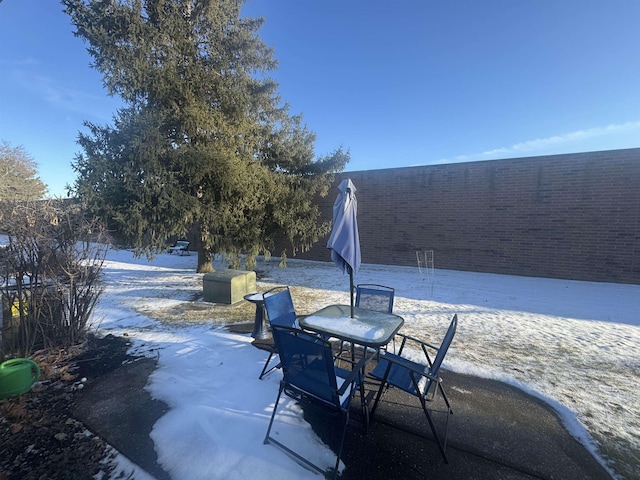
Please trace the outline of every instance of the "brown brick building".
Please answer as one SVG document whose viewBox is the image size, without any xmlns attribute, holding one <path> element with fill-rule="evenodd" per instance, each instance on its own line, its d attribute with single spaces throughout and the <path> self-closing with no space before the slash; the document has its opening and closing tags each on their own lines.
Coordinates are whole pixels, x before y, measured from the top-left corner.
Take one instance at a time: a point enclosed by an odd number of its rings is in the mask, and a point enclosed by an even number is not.
<svg viewBox="0 0 640 480">
<path fill-rule="evenodd" d="M 345 177 L 351 178 L 357 188 L 359 229 L 363 263 L 416 265 L 416 250 L 434 249 L 435 268 L 581 280 L 640 284 L 640 148 L 633 149 L 377 170 L 342 173 L 336 177 L 335 187 Z M 300 258 L 329 261 L 325 238 Z M 338 189 L 332 188 L 329 196 L 318 200 L 324 217 L 329 218 Z"/>
</svg>

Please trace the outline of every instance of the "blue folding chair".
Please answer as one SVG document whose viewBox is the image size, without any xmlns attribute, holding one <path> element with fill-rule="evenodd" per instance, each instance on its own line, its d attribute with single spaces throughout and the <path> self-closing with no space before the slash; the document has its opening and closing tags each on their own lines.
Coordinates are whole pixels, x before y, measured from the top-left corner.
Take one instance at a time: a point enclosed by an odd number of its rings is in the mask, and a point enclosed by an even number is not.
<svg viewBox="0 0 640 480">
<path fill-rule="evenodd" d="M 265 309 L 272 331 L 274 326 L 281 326 L 298 328 L 297 315 L 293 303 L 289 287 L 287 286 L 279 286 L 266 291 L 263 295 Z M 273 370 L 280 367 L 280 362 L 270 367 L 269 366 L 272 359 L 278 352 L 275 343 L 269 351 L 271 351 L 260 374 L 259 379 L 261 379 Z"/>
<path fill-rule="evenodd" d="M 355 306 L 366 309 L 388 313 L 392 313 L 394 300 L 395 290 L 391 287 L 375 284 L 358 284 L 356 287 L 355 302 Z M 336 357 L 341 357 L 345 350 L 343 341 L 341 341 Z M 351 350 L 353 353 L 354 345 L 351 345 Z"/>
<path fill-rule="evenodd" d="M 433 435 L 444 461 L 448 463 L 446 452 L 446 446 L 449 415 L 453 414 L 449 401 L 442 386 L 442 380 L 439 375 L 440 368 L 455 334 L 457 326 L 457 315 L 454 315 L 443 340 L 439 347 L 430 344 L 409 336 L 398 334 L 402 339 L 401 345 L 397 354 L 385 353 L 381 356 L 379 363 L 369 374 L 381 381 L 371 412 L 372 419 L 384 389 L 391 385 L 415 396 L 419 399 Z M 443 438 L 439 435 L 427 406 L 427 402 L 432 401 L 439 389 L 446 405 L 446 420 Z M 426 363 L 417 363 L 401 355 L 408 340 L 419 345 L 425 356 Z M 437 352 L 432 362 L 428 351 L 430 350 Z"/>
<path fill-rule="evenodd" d="M 333 477 L 337 476 L 349 415 L 350 403 L 356 392 L 360 390 L 363 409 L 367 407 L 364 401 L 364 389 L 360 387 L 362 383 L 363 368 L 366 358 L 361 359 L 350 372 L 334 366 L 331 343 L 315 334 L 311 334 L 298 329 L 272 325 L 272 332 L 279 354 L 282 365 L 283 375 L 267 432 L 264 440 L 265 444 L 272 443 L 294 457 L 303 464 L 326 476 L 331 474 L 330 469 L 326 471 L 270 435 L 282 393 L 300 402 L 318 407 L 324 411 L 342 416 L 343 424 Z"/>
<path fill-rule="evenodd" d="M 358 284 L 356 287 L 356 291 L 355 306 L 371 310 L 389 313 L 392 313 L 394 300 L 395 291 L 393 288 L 381 285 L 373 284 Z"/>
</svg>

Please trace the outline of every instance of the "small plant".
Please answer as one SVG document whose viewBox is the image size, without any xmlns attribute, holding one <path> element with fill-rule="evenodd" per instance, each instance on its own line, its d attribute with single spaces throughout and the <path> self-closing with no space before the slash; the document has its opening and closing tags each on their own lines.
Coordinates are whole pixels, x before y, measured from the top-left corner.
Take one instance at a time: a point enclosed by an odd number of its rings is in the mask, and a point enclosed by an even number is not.
<svg viewBox="0 0 640 480">
<path fill-rule="evenodd" d="M 281 260 L 279 263 L 279 267 L 282 268 L 286 268 L 287 264 L 287 259 L 286 250 L 283 250 L 282 254 L 281 255 Z"/>
<path fill-rule="evenodd" d="M 108 246 L 105 233 L 98 220 L 85 218 L 79 204 L 72 202 L 50 200 L 46 201 L 4 202 L 0 205 L 0 220 L 6 239 L 0 251 L 0 291 L 2 299 L 2 321 L 0 325 L 0 359 L 16 356 L 29 356 L 35 349 L 74 345 L 83 340 L 92 311 L 102 291 L 100 275 Z"/>
</svg>

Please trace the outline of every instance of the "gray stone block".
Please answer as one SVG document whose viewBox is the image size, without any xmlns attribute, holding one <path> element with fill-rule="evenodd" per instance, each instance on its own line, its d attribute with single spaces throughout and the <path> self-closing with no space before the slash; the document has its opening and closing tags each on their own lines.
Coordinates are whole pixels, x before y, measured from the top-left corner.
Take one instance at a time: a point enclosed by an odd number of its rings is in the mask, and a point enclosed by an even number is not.
<svg viewBox="0 0 640 480">
<path fill-rule="evenodd" d="M 256 273 L 252 271 L 243 271 L 228 269 L 205 274 L 203 277 L 203 301 L 215 303 L 233 304 L 243 300 L 244 295 L 257 291 L 256 284 Z"/>
</svg>

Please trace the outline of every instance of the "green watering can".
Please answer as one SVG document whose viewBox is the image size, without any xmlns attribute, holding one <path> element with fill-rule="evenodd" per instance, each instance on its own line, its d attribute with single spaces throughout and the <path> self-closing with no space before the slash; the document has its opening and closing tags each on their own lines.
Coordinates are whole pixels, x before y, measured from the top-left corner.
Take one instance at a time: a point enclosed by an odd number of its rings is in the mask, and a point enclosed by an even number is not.
<svg viewBox="0 0 640 480">
<path fill-rule="evenodd" d="M 20 358 L 16 358 L 3 362 L 0 366 L 0 399 L 22 394 L 28 392 L 33 384 L 37 381 L 40 375 L 40 368 L 38 364 L 30 359 Z"/>
</svg>

